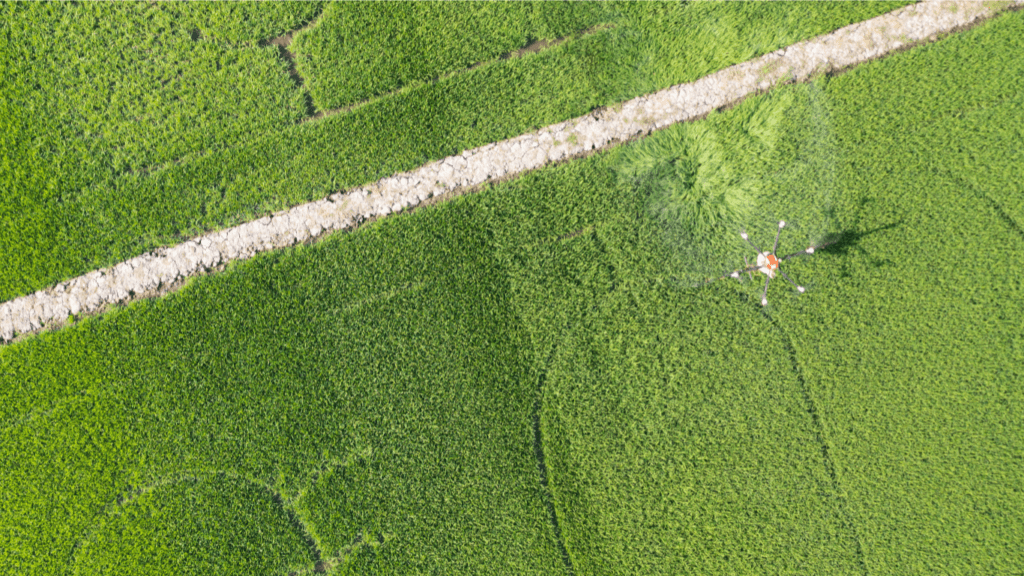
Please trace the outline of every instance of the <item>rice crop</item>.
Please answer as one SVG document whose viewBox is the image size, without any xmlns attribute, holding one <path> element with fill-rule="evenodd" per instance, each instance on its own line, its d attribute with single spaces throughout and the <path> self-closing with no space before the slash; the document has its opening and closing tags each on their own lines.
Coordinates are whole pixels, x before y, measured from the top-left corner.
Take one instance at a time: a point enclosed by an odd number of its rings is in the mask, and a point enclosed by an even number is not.
<svg viewBox="0 0 1024 576">
<path fill-rule="evenodd" d="M 0 572 L 43 574 L 289 572 L 515 574 L 662 574 L 1011 573 L 1023 563 L 1022 452 L 1024 264 L 1016 171 L 1024 106 L 1019 90 L 1024 13 L 1010 11 L 972 30 L 810 84 L 784 86 L 689 126 L 673 126 L 648 138 L 305 246 L 257 256 L 162 299 L 142 302 L 0 348 L 0 540 Z M 738 268 L 743 245 L 715 245 L 737 223 L 763 235 L 779 213 L 822 215 L 816 226 L 837 243 L 785 266 L 808 282 L 807 294 L 779 293 L 762 309 L 757 286 L 728 279 L 696 288 L 679 281 L 686 247 L 667 240 L 675 224 L 654 207 L 681 197 L 643 175 L 692 156 L 703 162 L 693 178 L 711 192 L 748 177 L 749 216 L 687 229 Z"/>
<path fill-rule="evenodd" d="M 820 80 L 793 89 L 775 91 L 765 97 L 739 106 L 729 116 L 712 116 L 704 122 L 687 124 L 628 148 L 617 169 L 620 185 L 634 189 L 646 199 L 646 210 L 657 223 L 676 278 L 680 283 L 692 286 L 734 270 L 750 247 L 736 234 L 739 229 L 767 237 L 779 220 L 789 220 L 785 244 L 800 249 L 825 242 L 830 224 L 838 149 L 833 135 Z"/>
<path fill-rule="evenodd" d="M 116 177 L 145 179 L 145 174 L 290 126 L 306 114 L 305 98 L 288 76 L 275 48 L 255 45 L 259 37 L 248 36 L 249 45 L 233 45 L 207 37 L 198 30 L 215 33 L 229 4 L 148 4 L 4 3 L 0 8 L 3 83 L 0 92 L 3 128 L 0 169 L 0 300 L 7 300 L 120 258 L 125 245 L 135 244 L 156 230 L 131 205 L 139 199 L 109 184 Z M 277 17 L 290 26 L 295 20 L 282 16 L 307 9 L 299 2 L 265 13 L 268 24 Z M 112 219 L 111 237 L 92 237 L 93 227 L 105 228 Z M 195 192 L 184 181 L 177 192 L 187 199 Z M 119 207 L 116 211 L 94 201 L 96 195 Z M 269 29 L 252 21 L 253 33 Z"/>
<path fill-rule="evenodd" d="M 545 372 L 543 421 L 550 479 L 562 532 L 577 573 L 896 573 L 913 572 L 1004 573 L 1021 564 L 1022 401 L 1020 318 L 1024 309 L 1019 271 L 1024 251 L 1014 179 L 1022 114 L 1017 78 L 1024 19 L 1016 12 L 968 33 L 821 81 L 835 150 L 833 208 L 829 229 L 839 243 L 790 266 L 790 271 L 812 281 L 807 295 L 783 294 L 762 314 L 753 287 L 731 281 L 681 294 L 669 290 L 673 247 L 660 241 L 663 225 L 638 201 L 631 218 L 611 213 L 564 243 L 515 258 L 525 261 L 521 315 L 533 331 L 536 365 Z M 740 129 L 745 121 L 742 106 L 722 114 L 720 124 Z M 796 171 L 796 189 L 816 189 L 816 171 Z M 668 147 L 679 137 L 668 130 L 649 139 L 652 150 Z M 776 170 L 802 164 L 790 154 L 770 164 Z M 800 214 L 804 205 L 773 203 L 773 209 Z M 623 155 L 626 169 L 636 164 L 637 151 Z M 964 75 L 946 83 L 954 66 Z M 776 463 L 792 462 L 783 474 Z"/>
<path fill-rule="evenodd" d="M 1 571 L 23 573 L 236 574 L 235 558 L 248 549 L 245 565 L 275 573 L 313 569 L 316 563 L 343 564 L 353 571 L 438 571 L 467 574 L 498 567 L 516 574 L 556 574 L 566 570 L 544 504 L 533 441 L 537 393 L 500 271 L 487 249 L 487 235 L 466 204 L 440 207 L 441 219 L 428 213 L 237 266 L 213 283 L 198 280 L 170 298 L 133 305 L 119 313 L 3 350 L 3 397 L 13 402 L 4 409 L 0 448 L 0 484 L 11 497 L 0 509 Z"/>
<path fill-rule="evenodd" d="M 152 5 L 6 4 L 2 21 L 10 31 L 13 60 L 4 83 L 7 131 L 0 183 L 4 196 L 0 226 L 0 300 L 6 300 L 210 230 L 228 226 L 379 179 L 464 150 L 509 137 L 703 75 L 791 43 L 894 9 L 908 2 L 811 4 L 807 5 L 743 3 L 643 3 L 616 5 L 622 16 L 601 30 L 523 57 L 502 60 L 381 96 L 350 111 L 296 125 L 309 115 L 308 93 L 290 76 L 291 66 L 276 46 L 264 46 L 239 32 L 239 19 L 256 9 L 248 4 Z M 269 35 L 312 16 L 316 7 L 290 2 L 253 19 L 254 31 Z M 535 33 L 574 26 L 531 16 Z M 343 22 L 327 20 L 326 27 L 343 27 Z M 199 24 L 204 14 L 215 26 Z M 456 37 L 441 44 L 463 45 Z M 75 51 L 60 48 L 74 41 Z"/>
<path fill-rule="evenodd" d="M 327 110 L 343 107 L 417 83 L 424 82 L 512 53 L 538 40 L 551 40 L 579 32 L 612 17 L 612 3 L 558 1 L 509 3 L 433 2 L 379 4 L 358 2 L 328 4 L 315 27 L 296 36 L 294 47 L 299 71 L 308 84 L 316 109 Z"/>
</svg>

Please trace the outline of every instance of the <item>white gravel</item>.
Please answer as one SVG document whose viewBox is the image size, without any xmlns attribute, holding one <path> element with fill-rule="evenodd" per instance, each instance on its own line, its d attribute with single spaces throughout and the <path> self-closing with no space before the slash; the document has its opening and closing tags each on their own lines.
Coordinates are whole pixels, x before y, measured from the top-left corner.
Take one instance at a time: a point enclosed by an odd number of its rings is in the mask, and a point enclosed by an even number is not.
<svg viewBox="0 0 1024 576">
<path fill-rule="evenodd" d="M 676 123 L 692 120 L 778 83 L 805 80 L 816 73 L 860 63 L 916 42 L 926 41 L 992 15 L 1002 7 L 994 3 L 949 0 L 918 3 L 725 69 L 688 84 L 679 85 L 531 133 L 476 148 L 367 185 L 166 248 L 162 248 L 108 268 L 94 271 L 44 290 L 0 304 L 0 340 L 9 341 L 17 334 L 35 331 L 47 323 L 66 319 L 68 315 L 92 312 L 109 303 L 119 303 L 232 260 L 249 258 L 256 253 L 298 243 L 328 231 L 348 228 L 369 217 L 387 215 L 415 205 L 429 197 L 536 168 Z M 1023 4 L 1024 0 L 1015 0 L 1007 4 Z"/>
</svg>

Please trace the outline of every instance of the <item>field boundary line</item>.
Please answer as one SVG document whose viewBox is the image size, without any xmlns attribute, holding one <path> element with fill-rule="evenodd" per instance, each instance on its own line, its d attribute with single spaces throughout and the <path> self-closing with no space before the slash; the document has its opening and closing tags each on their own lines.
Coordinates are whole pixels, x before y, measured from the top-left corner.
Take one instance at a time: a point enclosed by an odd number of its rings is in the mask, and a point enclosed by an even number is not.
<svg viewBox="0 0 1024 576">
<path fill-rule="evenodd" d="M 436 75 L 430 78 L 412 81 L 390 91 L 365 98 L 340 106 L 323 110 L 318 109 L 312 114 L 298 120 L 298 124 L 321 121 L 323 118 L 342 113 L 346 113 L 400 94 L 403 94 L 465 74 L 473 70 L 507 60 L 521 58 L 526 55 L 554 48 L 569 41 L 577 40 L 607 30 L 614 29 L 616 25 L 611 23 L 595 25 L 551 40 L 536 40 L 521 48 L 504 53 L 493 58 L 478 61 L 466 67 Z M 315 110 L 315 102 L 311 104 Z"/>
<path fill-rule="evenodd" d="M 0 341 L 9 342 L 22 335 L 65 325 L 69 315 L 100 313 L 108 306 L 176 291 L 186 278 L 221 269 L 229 261 L 250 258 L 258 253 L 313 240 L 331 231 L 354 228 L 368 219 L 386 216 L 434 198 L 450 197 L 488 182 L 507 179 L 542 166 L 589 154 L 650 133 L 676 123 L 697 120 L 716 110 L 727 108 L 752 95 L 764 92 L 777 85 L 805 81 L 821 73 L 838 71 L 964 29 L 1007 9 L 1024 6 L 1024 0 L 985 3 L 971 0 L 928 0 L 792 45 L 724 69 L 687 84 L 681 84 L 519 136 L 466 151 L 381 180 L 223 230 L 200 236 L 171 247 L 162 247 L 107 268 L 96 270 L 48 288 L 0 304 Z"/>
</svg>

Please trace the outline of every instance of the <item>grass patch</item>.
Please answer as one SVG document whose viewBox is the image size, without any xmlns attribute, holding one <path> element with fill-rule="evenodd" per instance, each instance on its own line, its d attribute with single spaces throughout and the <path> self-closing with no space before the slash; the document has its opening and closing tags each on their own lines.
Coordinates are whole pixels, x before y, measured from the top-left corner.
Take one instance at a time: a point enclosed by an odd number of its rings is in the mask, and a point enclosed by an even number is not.
<svg viewBox="0 0 1024 576">
<path fill-rule="evenodd" d="M 706 122 L 686 124 L 630 148 L 617 168 L 621 185 L 634 188 L 647 199 L 647 210 L 659 226 L 662 238 L 671 255 L 674 275 L 687 286 L 730 272 L 750 248 L 737 236 L 740 230 L 751 230 L 767 237 L 779 220 L 788 220 L 787 245 L 801 248 L 821 242 L 828 231 L 838 152 L 831 130 L 820 81 L 770 93 L 767 97 L 741 103 L 729 116 L 712 115 Z"/>
<path fill-rule="evenodd" d="M 634 206 L 634 217 L 612 216 L 591 236 L 515 257 L 523 261 L 521 316 L 532 331 L 537 364 L 548 369 L 544 390 L 549 469 L 563 533 L 578 573 L 899 573 L 913 570 L 1000 573 L 1020 564 L 1019 454 L 1024 437 L 1020 422 L 1021 340 L 1017 330 L 1024 300 L 1017 278 L 1024 240 L 1012 214 L 1012 176 L 1022 112 L 1014 89 L 1019 63 L 1014 59 L 1024 20 L 1016 13 L 944 42 L 856 69 L 824 85 L 838 155 L 833 226 L 842 240 L 835 247 L 790 265 L 790 271 L 813 281 L 808 296 L 779 296 L 766 316 L 760 313 L 754 288 L 725 282 L 683 295 L 664 288 L 668 246 L 656 242 L 661 224 L 644 224 L 643 207 Z M 902 97 L 865 105 L 864 94 L 922 94 L 912 107 Z M 936 92 L 935 81 L 952 67 L 973 72 Z M 791 463 L 784 478 L 758 458 L 766 456 Z M 718 117 L 724 125 L 743 126 L 739 107 Z M 890 122 L 902 126 L 923 113 L 929 118 L 906 130 L 893 130 Z M 792 182 L 814 189 L 814 172 L 806 172 Z"/>
<path fill-rule="evenodd" d="M 1024 48 L 1024 15 L 1016 12 L 999 16 L 985 26 L 837 77 L 830 87 L 837 130 L 849 159 L 839 174 L 847 200 L 861 207 L 848 222 L 868 234 L 842 252 L 841 261 L 809 263 L 814 274 L 835 280 L 819 287 L 827 305 L 801 306 L 779 318 L 791 332 L 836 454 L 837 472 L 845 485 L 871 573 L 909 570 L 990 573 L 1010 572 L 1021 564 L 1021 451 L 1024 446 L 1021 406 L 1022 352 L 1019 325 L 1024 306 L 1018 273 L 1024 263 L 1024 236 L 1019 227 L 1019 185 L 1008 173 L 1020 162 L 1019 137 L 1022 123 L 1021 62 L 1012 55 Z M 899 91 L 907 98 L 924 97 L 922 108 L 888 96 Z M 882 102 L 857 100 L 856 93 L 883 93 Z M 939 72 L 956 67 L 965 77 Z"/>
<path fill-rule="evenodd" d="M 288 573 L 289 569 L 312 567 L 315 558 L 301 526 L 296 524 L 272 492 L 245 479 L 216 474 L 196 478 L 184 477 L 142 490 L 132 497 L 116 504 L 100 517 L 75 551 L 72 569 L 76 574 L 189 574 Z"/>
<path fill-rule="evenodd" d="M 183 471 L 245 478 L 280 495 L 285 509 L 299 517 L 325 562 L 334 559 L 356 571 L 440 571 L 460 574 L 479 573 L 500 566 L 515 574 L 558 574 L 565 569 L 541 494 L 533 443 L 537 392 L 500 270 L 491 256 L 486 231 L 467 204 L 458 202 L 370 226 L 357 234 L 337 235 L 316 245 L 259 257 L 217 276 L 199 280 L 166 299 L 145 302 L 2 350 L 2 393 L 14 403 L 5 409 L 0 447 L 0 485 L 21 494 L 0 510 L 0 537 L 9 544 L 0 555 L 0 570 L 40 574 L 63 573 L 57 558 L 70 558 L 80 541 L 95 530 L 96 518 L 122 494 Z M 208 528 L 195 562 L 166 553 L 184 573 L 233 573 L 232 557 L 239 537 L 255 546 L 273 526 L 267 525 L 262 537 Z M 114 522 L 135 537 L 115 558 L 94 560 L 142 570 L 132 559 L 165 545 L 178 529 L 171 525 L 161 531 L 134 516 Z M 302 553 L 283 535 L 249 562 L 265 567 Z M 222 515 L 253 509 L 260 501 L 248 492 L 207 501 Z M 53 364 L 60 349 L 68 353 L 64 362 Z M 60 461 L 58 472 L 43 463 Z"/>
<path fill-rule="evenodd" d="M 254 44 L 274 38 L 309 24 L 323 12 L 326 3 L 316 0 L 295 3 L 261 2 L 218 3 L 201 4 L 189 3 L 175 3 L 160 7 L 176 18 L 188 23 L 205 37 L 240 44 Z"/>
<path fill-rule="evenodd" d="M 304 97 L 284 72 L 284 65 L 273 48 L 256 46 L 254 37 L 249 45 L 230 45 L 196 33 L 197 29 L 216 33 L 230 5 L 15 3 L 0 5 L 3 56 L 0 133 L 0 245 L 0 300 L 6 300 L 73 276 L 120 259 L 125 247 L 151 232 L 151 224 L 130 210 L 137 198 L 109 185 L 117 177 L 143 179 L 154 169 L 202 156 L 293 124 L 306 113 Z M 295 21 L 285 16 L 301 14 L 311 6 L 298 3 L 265 13 L 263 23 Z M 103 227 L 108 219 L 117 219 L 112 236 L 89 239 L 95 226 Z M 188 200 L 195 194 L 184 181 L 175 193 Z M 274 30 L 252 21 L 253 32 Z M 107 202 L 94 203 L 95 195 Z"/>
</svg>

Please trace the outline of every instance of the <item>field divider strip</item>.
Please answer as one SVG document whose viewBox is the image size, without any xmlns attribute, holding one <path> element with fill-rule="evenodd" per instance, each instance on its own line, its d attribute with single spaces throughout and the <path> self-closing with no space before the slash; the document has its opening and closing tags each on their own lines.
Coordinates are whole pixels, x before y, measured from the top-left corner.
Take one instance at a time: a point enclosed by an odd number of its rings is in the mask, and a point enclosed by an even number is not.
<svg viewBox="0 0 1024 576">
<path fill-rule="evenodd" d="M 551 163 L 584 156 L 680 122 L 693 121 L 780 84 L 805 81 L 821 73 L 837 71 L 963 29 L 1008 8 L 1024 6 L 1024 0 L 991 3 L 966 0 L 927 0 L 778 50 L 719 71 L 687 84 L 677 85 L 526 134 L 472 149 L 381 180 L 229 228 L 200 236 L 171 247 L 162 247 L 104 269 L 97 270 L 0 305 L 0 341 L 9 342 L 21 335 L 64 324 L 69 315 L 99 313 L 106 306 L 175 291 L 183 279 L 200 274 L 234 260 L 250 258 L 258 253 L 305 242 L 335 230 L 351 229 L 368 219 L 386 216 L 417 205 L 430 198 L 450 197 L 487 182 L 507 179 Z"/>
</svg>

